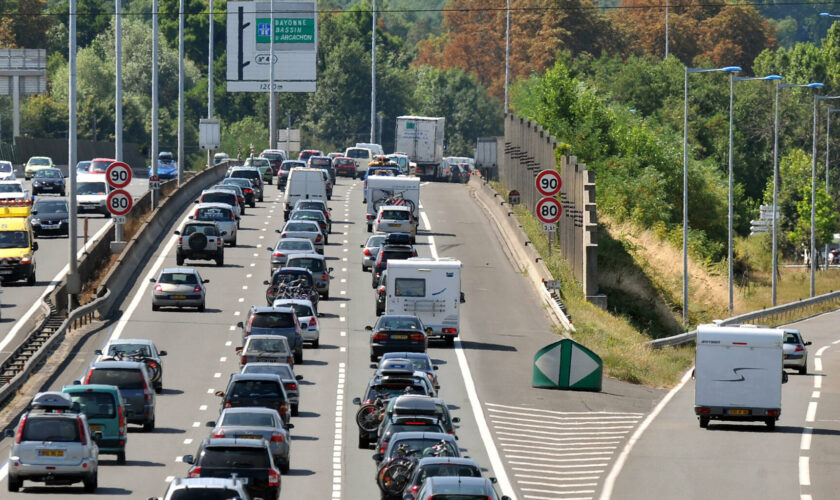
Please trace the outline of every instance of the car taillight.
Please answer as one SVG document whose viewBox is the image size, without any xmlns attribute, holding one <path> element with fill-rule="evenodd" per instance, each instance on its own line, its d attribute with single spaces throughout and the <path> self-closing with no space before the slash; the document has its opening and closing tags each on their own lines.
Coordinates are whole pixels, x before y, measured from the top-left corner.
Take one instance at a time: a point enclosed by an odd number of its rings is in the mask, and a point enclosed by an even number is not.
<svg viewBox="0 0 840 500">
<path fill-rule="evenodd" d="M 329 216 L 329 213 L 327 212 L 323 212 L 326 219 L 327 218 L 328 220 Z"/>
<path fill-rule="evenodd" d="M 225 436 L 224 430 L 219 430 L 213 434 L 213 438 L 224 438 Z"/>
<path fill-rule="evenodd" d="M 218 238 L 217 239 L 217 246 L 221 246 L 223 243 L 222 238 L 220 237 Z"/>
<path fill-rule="evenodd" d="M 284 437 L 282 433 L 278 432 L 274 431 L 276 432 L 273 432 L 271 437 L 270 440 L 272 442 L 284 442 Z"/>
<path fill-rule="evenodd" d="M 143 385 L 144 399 L 145 401 L 149 401 L 151 399 L 151 395 L 145 378 L 143 378 Z"/>
<path fill-rule="evenodd" d="M 189 472 L 189 477 L 192 478 L 197 478 L 201 477 L 201 467 L 199 466 L 195 466 L 197 467 L 192 467 Z"/>
<path fill-rule="evenodd" d="M 224 404 L 224 408 L 231 408 L 231 403 L 228 401 L 227 400 Z"/>
<path fill-rule="evenodd" d="M 22 440 L 22 435 L 25 425 L 27 418 L 25 414 L 21 419 L 15 434 L 15 442 L 16 444 L 20 444 Z"/>
<path fill-rule="evenodd" d="M 118 419 L 119 433 L 122 437 L 126 432 L 126 426 L 124 413 L 123 408 L 122 406 L 118 406 Z"/>
<path fill-rule="evenodd" d="M 369 220 L 373 220 L 376 216 L 372 214 L 366 214 L 366 220 L 371 221 Z"/>
<path fill-rule="evenodd" d="M 247 359 L 246 356 L 243 355 L 241 358 L 241 364 L 244 365 L 247 363 Z"/>
<path fill-rule="evenodd" d="M 285 257 L 285 254 L 284 254 L 280 252 L 275 252 L 274 254 L 273 252 L 273 257 Z"/>
<path fill-rule="evenodd" d="M 413 495 L 417 493 L 419 489 L 419 485 L 413 485 L 410 490 L 410 493 Z"/>
<path fill-rule="evenodd" d="M 373 335 L 373 340 L 379 341 L 386 340 L 388 339 L 388 335 L 384 333 L 377 333 Z"/>
<path fill-rule="evenodd" d="M 798 345 L 797 347 L 796 345 L 795 352 L 797 352 L 804 351 L 804 347 L 800 345 Z"/>
<path fill-rule="evenodd" d="M 83 447 L 87 445 L 87 439 L 85 431 L 85 426 L 83 420 L 79 417 L 80 418 L 77 418 L 79 437 L 80 435 L 80 443 Z"/>
<path fill-rule="evenodd" d="M 420 333 L 413 333 L 411 334 L 410 335 L 410 340 L 424 340 L 425 338 L 424 334 Z"/>
<path fill-rule="evenodd" d="M 200 285 L 196 285 L 194 288 L 194 293 L 199 293 L 201 292 L 201 288 Z"/>
<path fill-rule="evenodd" d="M 316 243 L 321 241 L 322 237 L 320 234 L 316 237 L 315 241 Z"/>
<path fill-rule="evenodd" d="M 281 238 L 286 238 L 287 236 L 285 232 L 281 234 Z"/>
<path fill-rule="evenodd" d="M 363 252 L 364 255 L 367 256 L 371 256 L 371 252 L 369 248 L 366 248 Z"/>
<path fill-rule="evenodd" d="M 230 220 L 232 221 L 236 220 L 236 218 L 232 211 L 229 212 L 230 216 Z"/>
<path fill-rule="evenodd" d="M 91 380 L 92 372 L 94 370 L 89 370 L 89 371 L 85 378 L 85 384 L 89 384 L 90 378 Z"/>
<path fill-rule="evenodd" d="M 159 284 L 156 284 L 154 290 L 159 292 L 163 291 L 162 288 L 163 287 Z"/>
<path fill-rule="evenodd" d="M 388 445 L 388 441 L 384 441 L 383 440 L 382 445 L 379 450 L 379 453 L 384 453 L 386 450 Z"/>
<path fill-rule="evenodd" d="M 179 246 L 183 244 L 183 238 L 179 236 L 178 241 Z"/>
<path fill-rule="evenodd" d="M 288 390 L 297 390 L 297 384 L 295 383 L 286 383 L 288 384 L 284 384 L 285 388 Z"/>
<path fill-rule="evenodd" d="M 280 408 L 278 409 L 278 413 L 281 415 L 285 415 L 287 412 L 287 406 L 286 402 L 284 402 L 280 404 Z"/>
<path fill-rule="evenodd" d="M 385 292 L 385 287 L 384 285 L 377 288 L 378 293 L 380 293 L 380 294 Z"/>
<path fill-rule="evenodd" d="M 311 317 L 308 324 L 309 327 L 313 327 L 317 326 L 317 321 L 315 317 Z"/>
<path fill-rule="evenodd" d="M 323 273 L 322 274 L 321 279 L 326 281 L 327 280 L 329 279 L 329 275 L 325 272 Z"/>
<path fill-rule="evenodd" d="M 292 356 L 288 356 L 286 359 L 286 363 L 289 364 L 293 364 L 293 358 Z"/>
<path fill-rule="evenodd" d="M 451 334 L 456 334 L 457 332 L 457 328 L 443 328 L 442 331 L 442 333 Z"/>
<path fill-rule="evenodd" d="M 249 188 L 245 188 L 244 191 L 247 194 L 252 194 L 253 192 L 253 190 Z"/>
<path fill-rule="evenodd" d="M 280 472 L 276 469 L 273 468 L 269 470 L 268 483 L 270 487 L 279 487 L 280 481 Z"/>
</svg>

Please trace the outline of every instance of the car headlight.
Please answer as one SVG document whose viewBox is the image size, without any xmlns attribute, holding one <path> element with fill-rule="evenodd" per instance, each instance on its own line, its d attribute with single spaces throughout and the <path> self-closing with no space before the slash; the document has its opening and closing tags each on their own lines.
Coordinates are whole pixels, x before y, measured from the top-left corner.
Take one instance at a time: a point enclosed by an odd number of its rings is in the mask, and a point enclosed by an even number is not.
<svg viewBox="0 0 840 500">
<path fill-rule="evenodd" d="M 31 263 L 32 255 L 33 254 L 24 254 L 21 258 L 21 264 L 27 264 Z"/>
<path fill-rule="evenodd" d="M 32 220 L 31 218 L 31 224 L 38 225 L 40 225 L 41 221 L 41 220 L 37 218 L 33 218 Z"/>
</svg>

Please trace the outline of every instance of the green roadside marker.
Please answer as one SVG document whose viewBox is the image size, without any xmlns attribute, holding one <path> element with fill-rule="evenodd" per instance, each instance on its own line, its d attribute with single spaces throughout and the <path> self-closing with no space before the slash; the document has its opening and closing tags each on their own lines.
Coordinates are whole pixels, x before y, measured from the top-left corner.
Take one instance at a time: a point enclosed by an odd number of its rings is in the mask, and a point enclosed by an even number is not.
<svg viewBox="0 0 840 500">
<path fill-rule="evenodd" d="M 602 386 L 603 364 L 599 356 L 584 346 L 570 339 L 564 339 L 539 349 L 535 356 L 532 383 L 533 387 L 596 391 L 600 391 Z"/>
</svg>

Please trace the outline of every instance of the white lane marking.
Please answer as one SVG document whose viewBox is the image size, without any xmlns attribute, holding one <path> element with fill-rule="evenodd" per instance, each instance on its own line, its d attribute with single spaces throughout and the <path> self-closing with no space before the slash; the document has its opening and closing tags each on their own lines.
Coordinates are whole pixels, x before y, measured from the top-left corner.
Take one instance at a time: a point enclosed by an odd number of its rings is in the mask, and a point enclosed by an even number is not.
<svg viewBox="0 0 840 500">
<path fill-rule="evenodd" d="M 815 399 L 819 399 L 821 394 L 821 392 L 819 391 L 812 391 L 812 393 L 811 397 Z"/>
<path fill-rule="evenodd" d="M 239 298 L 238 301 L 239 302 L 241 303 L 244 302 L 245 299 L 243 298 Z"/>
<path fill-rule="evenodd" d="M 346 295 L 346 291 L 342 290 L 341 292 L 340 290 L 340 295 Z"/>
<path fill-rule="evenodd" d="M 428 237 L 429 245 L 430 250 L 433 258 L 438 259 L 438 254 L 436 248 L 435 241 L 433 236 L 429 235 Z M 420 215 L 424 225 L 424 227 L 427 231 L 431 231 L 431 227 L 428 219 L 425 212 L 421 210 Z"/>
<path fill-rule="evenodd" d="M 234 314 L 234 316 L 238 316 L 242 313 L 239 311 L 235 311 Z"/>
<path fill-rule="evenodd" d="M 809 494 L 801 494 L 800 496 L 800 500 L 812 500 L 812 496 Z"/>
<path fill-rule="evenodd" d="M 345 331 L 340 331 L 340 336 L 346 336 L 347 332 Z"/>
<path fill-rule="evenodd" d="M 229 328 L 230 331 L 234 331 L 236 327 L 235 325 L 231 325 Z"/>
<path fill-rule="evenodd" d="M 215 392 L 214 388 L 209 388 L 207 391 L 208 394 L 214 394 Z"/>
<path fill-rule="evenodd" d="M 250 267 L 255 267 L 255 263 L 250 263 Z"/>
<path fill-rule="evenodd" d="M 232 345 L 232 341 L 226 341 L 225 344 L 225 346 L 229 346 L 228 347 Z"/>
<path fill-rule="evenodd" d="M 342 454 L 343 430 L 343 403 L 345 376 L 345 363 L 340 362 L 337 378 L 338 386 L 336 394 L 336 406 L 333 463 L 333 489 L 332 498 L 341 499 Z"/>
<path fill-rule="evenodd" d="M 227 361 L 227 357 L 223 356 L 221 357 L 220 357 L 219 361 L 223 363 Z"/>
<path fill-rule="evenodd" d="M 814 388 L 817 389 L 821 388 L 822 382 L 822 378 L 821 376 L 819 377 L 814 377 Z"/>
<path fill-rule="evenodd" d="M 347 268 L 342 268 L 342 270 L 341 268 L 342 272 L 346 272 L 347 270 Z"/>
<path fill-rule="evenodd" d="M 174 480 L 174 476 L 168 476 L 165 478 L 165 482 L 168 483 L 172 482 Z"/>
<path fill-rule="evenodd" d="M 185 439 L 184 440 L 184 444 L 187 445 L 191 444 L 193 440 L 191 438 L 187 438 Z"/>
<path fill-rule="evenodd" d="M 816 355 L 817 356 L 822 356 L 823 354 L 830 346 L 824 346 L 817 350 Z"/>
<path fill-rule="evenodd" d="M 248 288 L 248 286 L 247 285 L 243 285 L 242 288 L 242 290 L 247 290 Z"/>
<path fill-rule="evenodd" d="M 835 345 L 839 343 L 840 343 L 840 339 L 833 341 L 832 344 L 836 344 Z"/>
<path fill-rule="evenodd" d="M 822 370 L 822 362 L 821 358 L 815 358 L 814 361 L 814 370 L 818 372 L 821 372 Z"/>
<path fill-rule="evenodd" d="M 249 274 L 246 275 L 246 278 L 251 278 L 253 275 L 249 273 Z"/>
<path fill-rule="evenodd" d="M 800 447 L 801 450 L 810 450 L 811 443 L 813 432 L 813 428 L 805 427 L 803 430 L 801 438 Z"/>
<path fill-rule="evenodd" d="M 817 412 L 818 403 L 814 401 L 810 401 L 808 407 L 806 414 L 806 422 L 812 422 L 815 420 L 816 410 Z"/>
<path fill-rule="evenodd" d="M 206 411 L 207 409 L 207 405 L 200 405 L 199 410 L 202 411 Z"/>
<path fill-rule="evenodd" d="M 653 421 L 676 394 L 690 379 L 692 370 L 687 370 L 679 384 L 672 389 L 657 405 L 631 436 L 616 460 L 605 480 L 603 489 L 600 496 L 600 500 L 608 500 L 611 498 L 616 481 L 633 447 Z"/>
<path fill-rule="evenodd" d="M 219 378 L 221 377 L 221 373 L 219 372 L 214 373 L 214 378 Z"/>
<path fill-rule="evenodd" d="M 809 457 L 799 457 L 799 482 L 801 486 L 808 486 L 812 483 L 810 481 L 809 462 Z"/>
<path fill-rule="evenodd" d="M 343 316 L 341 316 L 340 319 L 341 322 L 345 322 L 346 320 L 347 319 Z"/>
<path fill-rule="evenodd" d="M 40 307 L 40 305 L 45 297 L 54 290 L 70 269 L 67 263 L 52 279 L 50 283 L 38 299 L 37 298 L 30 308 L 15 324 L 6 336 L 0 343 L 0 350 L 4 349 L 16 336 L 25 323 L 31 318 Z M 93 236 L 85 246 L 77 252 L 78 257 L 83 256 L 101 236 L 114 223 L 110 220 L 98 231 Z M 0 480 L 3 476 L 4 472 L 0 472 Z M 148 278 L 144 281 L 148 282 Z"/>
<path fill-rule="evenodd" d="M 344 262 L 346 262 L 349 260 L 347 259 L 349 258 L 346 257 L 342 258 L 343 263 Z"/>
<path fill-rule="evenodd" d="M 342 346 L 341 348 L 340 346 L 340 352 L 346 352 L 346 347 Z"/>
</svg>

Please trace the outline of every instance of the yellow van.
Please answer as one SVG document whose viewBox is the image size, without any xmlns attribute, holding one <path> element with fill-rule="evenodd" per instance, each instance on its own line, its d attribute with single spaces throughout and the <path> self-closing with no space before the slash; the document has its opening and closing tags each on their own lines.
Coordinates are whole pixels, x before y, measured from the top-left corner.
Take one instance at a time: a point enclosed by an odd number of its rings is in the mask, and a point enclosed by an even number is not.
<svg viewBox="0 0 840 500">
<path fill-rule="evenodd" d="M 36 271 L 35 252 L 38 248 L 38 244 L 34 239 L 29 219 L 31 204 L 31 200 L 0 200 L 0 281 L 7 282 L 22 280 L 26 280 L 28 285 L 36 285 Z"/>
</svg>

